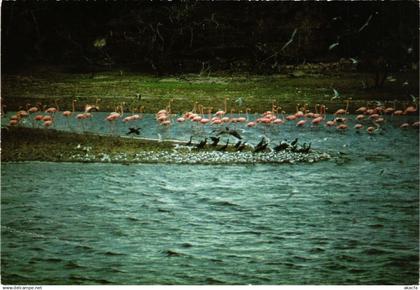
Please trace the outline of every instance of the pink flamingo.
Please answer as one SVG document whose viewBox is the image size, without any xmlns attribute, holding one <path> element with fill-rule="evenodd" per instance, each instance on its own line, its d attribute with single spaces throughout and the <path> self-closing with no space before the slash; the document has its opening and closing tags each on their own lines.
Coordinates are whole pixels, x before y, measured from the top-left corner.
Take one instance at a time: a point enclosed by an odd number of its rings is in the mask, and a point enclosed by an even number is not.
<svg viewBox="0 0 420 290">
<path fill-rule="evenodd" d="M 414 106 L 409 106 L 405 109 L 403 114 L 409 114 L 416 113 L 417 111 L 417 104 Z"/>
<path fill-rule="evenodd" d="M 385 120 L 383 119 L 385 118 L 379 117 L 374 121 L 377 123 L 384 123 Z"/>
<path fill-rule="evenodd" d="M 237 121 L 241 123 L 245 123 L 248 119 L 248 113 L 250 110 L 250 108 L 246 108 L 246 117 L 240 116 L 237 118 Z M 242 112 L 243 111 L 240 111 L 240 115 Z"/>
<path fill-rule="evenodd" d="M 9 125 L 11 126 L 15 126 L 18 125 L 19 121 L 20 120 L 12 119 L 9 121 Z"/>
<path fill-rule="evenodd" d="M 28 113 L 31 114 L 38 112 L 39 108 L 38 110 L 38 107 L 34 106 L 32 107 L 31 107 L 28 109 L 27 110 Z"/>
<path fill-rule="evenodd" d="M 291 121 L 292 121 L 298 118 L 296 115 L 297 114 L 293 114 L 286 116 L 286 120 Z"/>
<path fill-rule="evenodd" d="M 325 107 L 323 104 L 320 109 L 320 114 L 316 113 L 317 117 L 315 117 L 312 121 L 312 125 L 314 125 L 318 126 L 325 118 Z M 317 108 L 316 111 L 317 113 Z"/>
<path fill-rule="evenodd" d="M 392 114 L 395 110 L 395 108 L 391 107 L 387 107 L 386 109 L 385 107 L 384 113 L 387 114 Z"/>
<path fill-rule="evenodd" d="M 38 112 L 39 108 L 38 110 L 38 107 L 34 106 L 32 108 L 31 106 L 28 110 L 29 115 L 30 114 L 34 114 L 34 113 Z M 32 119 L 32 127 L 35 127 L 35 121 L 36 120 Z"/>
<path fill-rule="evenodd" d="M 99 107 L 98 104 L 100 100 L 101 102 L 101 99 L 97 98 L 96 97 L 95 103 L 94 105 L 90 104 L 86 104 L 85 107 L 85 112 L 88 113 L 95 111 L 99 111 Z"/>
<path fill-rule="evenodd" d="M 375 121 L 374 123 L 375 127 L 371 126 L 367 128 L 367 132 L 370 134 L 372 134 L 377 131 L 378 131 L 380 127 L 379 124 L 378 125 Z"/>
<path fill-rule="evenodd" d="M 296 113 L 294 114 L 296 118 L 300 118 L 304 117 L 304 113 L 299 109 L 299 103 L 296 107 Z"/>
<path fill-rule="evenodd" d="M 57 103 L 57 100 L 54 100 L 54 102 L 56 106 L 57 107 L 51 107 L 47 108 L 45 112 L 51 114 L 53 114 L 57 112 L 58 110 L 59 112 L 59 107 Z"/>
<path fill-rule="evenodd" d="M 358 113 L 362 113 L 362 114 L 366 112 L 368 109 L 369 108 L 362 106 L 364 107 L 360 107 L 354 112 Z"/>
<path fill-rule="evenodd" d="M 356 116 L 356 120 L 360 121 L 364 119 L 366 117 L 364 115 L 360 114 Z"/>
<path fill-rule="evenodd" d="M 69 118 L 75 111 L 75 104 L 76 100 L 72 100 L 72 111 L 65 111 L 61 114 L 65 117 L 66 117 L 66 122 L 69 129 L 70 127 Z"/>
<path fill-rule="evenodd" d="M 18 115 L 19 120 L 21 120 L 29 116 L 29 113 L 28 112 L 24 110 L 21 110 L 17 112 L 17 117 Z"/>
<path fill-rule="evenodd" d="M 344 109 L 340 109 L 335 112 L 335 115 L 339 115 L 348 114 L 348 110 L 350 99 L 347 99 L 346 102 L 346 108 Z"/>
<path fill-rule="evenodd" d="M 36 122 L 37 120 L 37 128 L 39 126 L 39 122 L 42 121 L 44 116 L 42 115 L 36 115 L 34 119 Z"/>
<path fill-rule="evenodd" d="M 296 127 L 302 127 L 306 124 L 306 120 L 301 120 L 296 123 Z"/>
<path fill-rule="evenodd" d="M 336 127 L 339 131 L 340 130 L 343 131 L 347 129 L 349 127 L 345 124 L 341 124 Z"/>
<path fill-rule="evenodd" d="M 204 115 L 204 108 L 205 107 L 201 106 L 201 113 L 203 116 L 203 117 L 200 121 L 200 123 L 204 125 L 210 122 L 211 116 L 211 112 L 212 108 L 211 107 L 207 108 L 208 110 L 208 118 L 205 118 Z"/>
<path fill-rule="evenodd" d="M 318 112 L 318 107 L 321 105 L 319 104 L 315 104 L 315 112 L 312 117 L 315 118 L 317 118 L 321 116 L 320 112 Z"/>
<path fill-rule="evenodd" d="M 249 121 L 251 122 L 248 122 L 246 126 L 249 127 L 254 127 L 258 124 L 254 121 Z"/>
<path fill-rule="evenodd" d="M 79 120 L 80 125 L 81 123 L 82 131 L 85 131 L 84 122 L 85 119 L 87 119 L 87 115 L 83 113 L 78 114 L 76 115 L 76 119 Z"/>
<path fill-rule="evenodd" d="M 121 117 L 122 117 L 124 113 L 123 106 L 122 104 L 116 107 L 114 112 L 112 112 L 104 119 L 110 123 L 110 128 L 111 134 L 115 132 L 115 121 Z"/>
<path fill-rule="evenodd" d="M 42 117 L 42 121 L 45 121 L 43 122 L 47 121 L 51 121 L 52 119 L 53 118 L 49 115 L 44 116 Z"/>
<path fill-rule="evenodd" d="M 48 128 L 48 127 L 52 126 L 53 122 L 52 120 L 48 120 L 44 122 L 44 126 Z"/>
<path fill-rule="evenodd" d="M 14 126 L 18 125 L 20 121 L 21 118 L 20 117 L 18 113 L 17 115 L 15 115 L 11 116 L 9 121 L 9 125 Z"/>
</svg>

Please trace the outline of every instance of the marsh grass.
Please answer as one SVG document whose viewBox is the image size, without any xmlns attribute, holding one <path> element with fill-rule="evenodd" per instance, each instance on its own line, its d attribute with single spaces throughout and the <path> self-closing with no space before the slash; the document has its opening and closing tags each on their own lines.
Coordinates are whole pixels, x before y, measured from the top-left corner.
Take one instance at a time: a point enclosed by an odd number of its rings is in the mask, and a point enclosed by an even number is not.
<svg viewBox="0 0 420 290">
<path fill-rule="evenodd" d="M 281 106 L 289 112 L 294 110 L 297 103 L 308 103 L 311 107 L 317 103 L 324 103 L 332 110 L 343 106 L 344 98 L 352 98 L 351 106 L 355 107 L 366 104 L 368 100 L 392 101 L 396 99 L 410 101 L 409 94 L 418 95 L 418 81 L 416 73 L 401 73 L 394 75 L 397 81 L 393 82 L 386 82 L 383 89 L 363 89 L 362 82 L 368 79 L 372 79 L 372 75 L 359 73 L 322 74 L 308 73 L 298 74 L 298 77 L 284 74 L 266 76 L 256 75 L 236 75 L 218 74 L 211 76 L 201 76 L 192 74 L 177 76 L 156 77 L 149 75 L 122 72 L 106 72 L 93 74 L 74 74 L 59 72 L 48 72 L 44 71 L 31 74 L 19 75 L 3 75 L 2 79 L 3 95 L 9 110 L 15 110 L 27 103 L 33 104 L 40 102 L 46 105 L 54 105 L 54 99 L 59 99 L 59 104 L 62 110 L 71 108 L 71 102 L 75 97 L 78 101 L 76 105 L 77 109 L 82 110 L 85 103 L 94 103 L 96 98 L 101 98 L 100 109 L 104 111 L 113 111 L 118 104 L 124 102 L 126 110 L 138 109 L 140 105 L 144 106 L 146 112 L 153 113 L 167 106 L 170 99 L 174 99 L 171 110 L 176 113 L 184 112 L 192 109 L 196 101 L 215 110 L 223 108 L 224 97 L 228 98 L 228 107 L 244 111 L 248 106 L 254 112 L 262 112 L 271 108 L 273 102 Z M 333 94 L 333 88 L 340 92 L 342 100 L 331 101 Z M 241 107 L 235 102 L 240 97 L 244 100 Z M 135 95 L 139 93 L 142 97 L 140 102 Z M 407 80 L 408 85 L 402 85 Z"/>
</svg>

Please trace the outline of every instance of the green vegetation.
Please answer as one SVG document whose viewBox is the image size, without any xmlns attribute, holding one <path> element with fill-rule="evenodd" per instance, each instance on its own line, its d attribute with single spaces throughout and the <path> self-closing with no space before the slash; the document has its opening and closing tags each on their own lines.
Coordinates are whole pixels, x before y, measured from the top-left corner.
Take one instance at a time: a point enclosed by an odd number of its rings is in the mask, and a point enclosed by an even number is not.
<svg viewBox="0 0 420 290">
<path fill-rule="evenodd" d="M 256 112 L 260 112 L 270 109 L 273 101 L 287 111 L 291 111 L 295 109 L 296 104 L 309 103 L 311 107 L 316 103 L 325 103 L 332 110 L 338 107 L 342 107 L 346 98 L 352 98 L 351 106 L 355 107 L 366 104 L 369 100 L 398 100 L 410 102 L 410 94 L 417 96 L 418 88 L 418 81 L 416 73 L 400 73 L 392 76 L 397 80 L 392 82 L 386 81 L 383 89 L 363 89 L 363 82 L 372 83 L 373 76 L 368 74 L 352 73 L 338 73 L 320 74 L 315 72 L 297 71 L 289 74 L 265 76 L 257 75 L 235 75 L 217 74 L 208 76 L 192 75 L 185 75 L 174 77 L 159 77 L 123 72 L 107 72 L 92 74 L 71 74 L 52 70 L 30 74 L 18 75 L 2 75 L 3 96 L 8 110 L 15 110 L 24 106 L 28 103 L 33 104 L 40 102 L 47 106 L 53 105 L 56 98 L 61 109 L 71 109 L 71 102 L 74 98 L 78 98 L 77 109 L 81 110 L 86 103 L 94 103 L 96 98 L 101 98 L 100 109 L 106 111 L 113 111 L 117 104 L 124 102 L 126 109 L 138 108 L 139 104 L 144 105 L 146 112 L 152 113 L 166 107 L 170 99 L 174 99 L 172 106 L 173 112 L 184 112 L 192 109 L 196 101 L 207 107 L 212 107 L 216 110 L 224 108 L 224 98 L 228 97 L 228 109 L 233 107 L 238 111 L 249 107 Z M 340 94 L 342 99 L 331 101 L 334 87 Z M 236 101 L 240 96 L 243 102 L 241 107 Z M 135 94 L 140 94 L 142 98 L 140 103 Z"/>
</svg>

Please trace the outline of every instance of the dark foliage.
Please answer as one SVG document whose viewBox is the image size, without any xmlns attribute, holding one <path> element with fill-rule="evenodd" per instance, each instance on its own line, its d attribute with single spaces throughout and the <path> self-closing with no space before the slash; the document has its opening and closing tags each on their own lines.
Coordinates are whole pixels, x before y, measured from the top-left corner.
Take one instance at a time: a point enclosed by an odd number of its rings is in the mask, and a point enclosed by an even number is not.
<svg viewBox="0 0 420 290">
<path fill-rule="evenodd" d="M 418 7 L 416 2 L 323 2 L 319 3 L 311 2 L 184 2 L 180 3 L 158 2 L 94 2 L 90 1 L 58 2 L 34 2 L 14 1 L 2 3 L 2 64 L 5 71 L 39 63 L 48 64 L 68 65 L 78 71 L 90 71 L 108 69 L 128 68 L 138 71 L 152 71 L 157 74 L 195 72 L 207 73 L 218 69 L 236 72 L 245 71 L 260 73 L 273 73 L 281 71 L 283 65 L 321 61 L 336 61 L 342 58 L 357 58 L 361 70 L 374 70 L 377 62 L 383 60 L 386 65 L 398 69 L 418 61 Z"/>
</svg>

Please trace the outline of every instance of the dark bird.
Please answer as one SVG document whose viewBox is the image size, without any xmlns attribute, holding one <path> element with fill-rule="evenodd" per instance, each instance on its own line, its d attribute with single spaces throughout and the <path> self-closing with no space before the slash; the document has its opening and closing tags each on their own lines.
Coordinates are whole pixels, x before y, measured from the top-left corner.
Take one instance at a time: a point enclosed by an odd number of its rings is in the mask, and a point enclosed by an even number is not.
<svg viewBox="0 0 420 290">
<path fill-rule="evenodd" d="M 265 142 L 265 138 L 264 135 L 258 144 L 257 144 L 255 148 L 262 146 Z"/>
<path fill-rule="evenodd" d="M 228 134 L 233 136 L 238 139 L 242 139 L 242 138 L 239 133 L 235 130 L 228 129 L 230 128 L 226 126 L 224 130 L 220 130 L 217 134 L 217 136 L 219 136 L 223 134 Z"/>
<path fill-rule="evenodd" d="M 228 139 L 226 144 L 219 148 L 218 151 L 225 151 L 227 148 L 229 143 L 229 139 Z"/>
<path fill-rule="evenodd" d="M 210 137 L 210 138 L 212 141 L 211 146 L 217 146 L 218 142 L 220 141 L 220 137 Z"/>
<path fill-rule="evenodd" d="M 239 140 L 234 146 L 236 149 L 240 146 L 242 142 Z"/>
<path fill-rule="evenodd" d="M 246 146 L 246 142 L 244 142 L 237 147 L 237 151 L 241 152 Z"/>
<path fill-rule="evenodd" d="M 276 151 L 276 152 L 285 150 L 291 146 L 285 141 L 282 141 L 280 144 L 274 147 L 274 151 Z"/>
<path fill-rule="evenodd" d="M 261 140 L 255 147 L 253 152 L 255 153 L 263 151 L 267 148 L 269 142 L 267 142 L 266 138 L 263 136 Z"/>
<path fill-rule="evenodd" d="M 295 146 L 297 144 L 298 140 L 298 138 L 297 138 L 289 144 L 292 146 Z"/>
<path fill-rule="evenodd" d="M 305 142 L 300 150 L 301 153 L 309 153 L 311 147 L 311 143 L 310 142 L 308 146 L 307 147 Z"/>
<path fill-rule="evenodd" d="M 127 135 L 134 134 L 139 135 L 140 133 L 141 128 L 137 127 L 138 128 L 130 127 L 129 129 L 129 133 L 128 131 Z"/>
<path fill-rule="evenodd" d="M 207 142 L 207 138 L 206 138 L 203 140 L 197 145 L 196 146 L 197 149 L 201 149 L 205 147 L 203 146 L 205 146 Z"/>
<path fill-rule="evenodd" d="M 268 145 L 268 143 L 265 143 L 260 146 L 256 146 L 253 152 L 256 153 L 260 152 L 265 151 Z"/>
<path fill-rule="evenodd" d="M 190 136 L 190 140 L 184 145 L 189 146 L 193 145 L 192 144 L 192 140 L 193 136 Z"/>
</svg>

